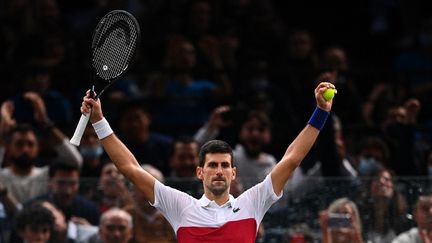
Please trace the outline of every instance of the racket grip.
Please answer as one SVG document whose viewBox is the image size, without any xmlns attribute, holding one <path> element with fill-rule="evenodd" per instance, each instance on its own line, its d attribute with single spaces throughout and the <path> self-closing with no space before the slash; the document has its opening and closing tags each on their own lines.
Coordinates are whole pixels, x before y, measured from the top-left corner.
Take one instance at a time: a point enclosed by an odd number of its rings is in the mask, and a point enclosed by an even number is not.
<svg viewBox="0 0 432 243">
<path fill-rule="evenodd" d="M 82 114 L 79 121 L 74 133 L 71 139 L 70 140 L 71 144 L 76 145 L 74 146 L 79 146 L 82 137 L 88 122 L 89 121 L 91 112 L 83 114 Z"/>
</svg>

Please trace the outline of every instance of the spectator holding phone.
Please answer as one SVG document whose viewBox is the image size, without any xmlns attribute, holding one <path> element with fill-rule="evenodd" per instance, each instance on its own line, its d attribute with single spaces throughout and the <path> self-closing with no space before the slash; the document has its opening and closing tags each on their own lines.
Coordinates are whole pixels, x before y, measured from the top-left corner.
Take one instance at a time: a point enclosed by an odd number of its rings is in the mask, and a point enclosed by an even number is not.
<svg viewBox="0 0 432 243">
<path fill-rule="evenodd" d="M 358 209 L 356 204 L 352 201 L 347 198 L 339 198 L 332 202 L 329 206 L 327 210 L 320 213 L 320 223 L 323 243 L 344 243 L 348 242 L 355 243 L 363 243 L 361 221 Z"/>
</svg>

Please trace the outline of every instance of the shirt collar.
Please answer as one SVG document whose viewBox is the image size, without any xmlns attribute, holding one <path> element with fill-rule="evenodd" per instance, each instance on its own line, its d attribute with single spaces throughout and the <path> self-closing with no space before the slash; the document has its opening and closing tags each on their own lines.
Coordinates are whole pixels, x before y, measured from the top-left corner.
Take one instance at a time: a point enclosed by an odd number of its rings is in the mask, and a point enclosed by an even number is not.
<svg viewBox="0 0 432 243">
<path fill-rule="evenodd" d="M 205 196 L 205 194 L 203 194 L 203 195 L 199 200 L 199 202 L 200 206 L 205 208 L 207 207 L 211 207 L 213 205 L 218 205 L 213 201 L 212 201 Z M 228 202 L 221 206 L 219 207 L 232 207 L 234 204 L 236 200 L 230 193 Z"/>
</svg>

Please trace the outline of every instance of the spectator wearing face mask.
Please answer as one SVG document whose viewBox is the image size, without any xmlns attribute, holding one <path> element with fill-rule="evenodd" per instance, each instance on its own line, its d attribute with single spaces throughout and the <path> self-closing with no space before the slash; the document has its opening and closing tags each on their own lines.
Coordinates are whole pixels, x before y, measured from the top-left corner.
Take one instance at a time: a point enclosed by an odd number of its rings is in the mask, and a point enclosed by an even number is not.
<svg viewBox="0 0 432 243">
<path fill-rule="evenodd" d="M 360 144 L 358 153 L 357 154 L 357 169 L 360 176 L 369 176 L 373 174 L 382 167 L 387 164 L 390 155 L 389 154 L 390 152 L 387 145 L 381 138 L 375 136 L 371 136 L 365 138 Z"/>
</svg>

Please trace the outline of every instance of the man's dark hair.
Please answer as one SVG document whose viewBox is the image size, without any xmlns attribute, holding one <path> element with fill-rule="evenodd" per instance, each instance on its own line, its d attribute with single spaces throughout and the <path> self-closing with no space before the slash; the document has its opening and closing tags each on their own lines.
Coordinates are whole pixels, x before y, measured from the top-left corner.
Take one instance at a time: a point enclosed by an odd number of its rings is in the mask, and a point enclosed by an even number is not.
<svg viewBox="0 0 432 243">
<path fill-rule="evenodd" d="M 257 119 L 261 125 L 262 126 L 267 129 L 271 129 L 272 125 L 271 120 L 268 115 L 264 112 L 263 111 L 253 110 L 255 111 L 250 111 L 246 116 L 242 123 L 243 124 L 253 119 Z"/>
<path fill-rule="evenodd" d="M 52 178 L 53 178 L 56 172 L 59 171 L 68 171 L 68 172 L 72 171 L 76 171 L 80 172 L 80 168 L 78 164 L 79 163 L 68 161 L 57 161 L 59 162 L 52 163 L 49 167 L 49 177 Z"/>
<path fill-rule="evenodd" d="M 37 134 L 36 131 L 33 126 L 32 126 L 29 124 L 18 124 L 18 125 L 14 127 L 9 131 L 8 132 L 5 137 L 5 142 L 9 144 L 11 142 L 12 138 L 15 133 L 20 133 L 33 132 L 37 138 Z"/>
<path fill-rule="evenodd" d="M 213 140 L 206 142 L 201 148 L 199 154 L 199 167 L 203 167 L 205 163 L 205 158 L 206 154 L 220 153 L 229 154 L 230 154 L 231 158 L 231 166 L 234 167 L 233 151 L 229 144 L 223 141 L 219 140 Z"/>
<path fill-rule="evenodd" d="M 16 222 L 16 230 L 19 231 L 25 230 L 26 227 L 29 226 L 34 230 L 38 230 L 44 226 L 48 226 L 52 234 L 54 228 L 55 220 L 54 216 L 50 210 L 43 206 L 41 202 L 37 201 L 23 208 L 23 210 L 17 215 Z"/>
<path fill-rule="evenodd" d="M 197 144 L 198 147 L 199 145 L 199 143 L 193 138 L 189 136 L 181 136 L 177 138 L 176 138 L 172 144 L 171 148 L 169 152 L 170 152 L 170 156 L 173 156 L 175 151 L 175 148 L 178 143 L 184 144 L 188 144 L 193 143 Z"/>
</svg>

